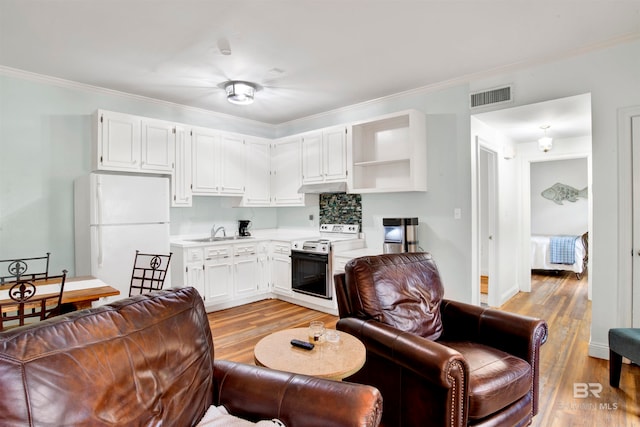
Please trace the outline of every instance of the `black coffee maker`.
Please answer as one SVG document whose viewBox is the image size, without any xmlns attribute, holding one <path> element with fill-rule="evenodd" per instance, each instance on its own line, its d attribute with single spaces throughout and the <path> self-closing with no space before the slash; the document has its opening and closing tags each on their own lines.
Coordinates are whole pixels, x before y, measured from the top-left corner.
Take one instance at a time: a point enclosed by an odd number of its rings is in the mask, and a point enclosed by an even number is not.
<svg viewBox="0 0 640 427">
<path fill-rule="evenodd" d="M 239 220 L 238 223 L 238 232 L 239 236 L 251 236 L 251 233 L 247 230 L 249 230 L 251 221 L 249 220 Z"/>
</svg>

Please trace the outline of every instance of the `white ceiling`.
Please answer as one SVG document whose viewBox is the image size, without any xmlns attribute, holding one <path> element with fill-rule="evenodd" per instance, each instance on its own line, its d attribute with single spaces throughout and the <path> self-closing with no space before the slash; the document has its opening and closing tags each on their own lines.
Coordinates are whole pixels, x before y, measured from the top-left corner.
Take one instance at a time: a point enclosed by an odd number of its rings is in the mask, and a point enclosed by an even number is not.
<svg viewBox="0 0 640 427">
<path fill-rule="evenodd" d="M 540 127 L 548 125 L 547 134 L 555 140 L 560 139 L 579 137 L 591 135 L 591 94 L 586 94 L 579 95 L 516 107 L 503 109 L 474 115 L 478 119 L 493 128 L 498 130 L 515 143 L 522 143 L 533 142 L 543 136 L 544 132 Z"/>
<path fill-rule="evenodd" d="M 0 0 L 0 65 L 274 124 L 413 89 L 487 74 L 511 67 L 538 63 L 640 36 L 640 0 L 467 0 L 115 0 Z M 229 79 L 250 80 L 263 86 L 252 106 L 229 105 L 219 84 Z M 219 43 L 230 45 L 232 55 L 220 54 Z"/>
</svg>

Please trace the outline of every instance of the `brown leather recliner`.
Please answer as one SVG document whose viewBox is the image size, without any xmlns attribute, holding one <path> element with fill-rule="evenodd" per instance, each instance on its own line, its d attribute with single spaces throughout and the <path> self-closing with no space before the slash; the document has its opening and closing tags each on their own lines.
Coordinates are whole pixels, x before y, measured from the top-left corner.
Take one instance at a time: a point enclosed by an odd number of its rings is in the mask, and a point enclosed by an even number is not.
<svg viewBox="0 0 640 427">
<path fill-rule="evenodd" d="M 378 390 L 368 386 L 338 382 L 222 360 L 215 360 L 211 331 L 201 298 L 194 288 L 183 288 L 156 292 L 121 300 L 109 305 L 57 317 L 30 327 L 17 328 L 0 334 L 0 425 L 4 427 L 45 426 L 195 426 L 211 405 L 223 405 L 233 415 L 250 420 L 279 418 L 288 427 L 320 427 L 375 426 L 379 424 L 382 401 Z"/>
<path fill-rule="evenodd" d="M 344 380 L 373 385 L 381 391 L 385 404 L 382 425 L 387 427 L 462 426 L 522 426 L 530 424 L 537 411 L 538 399 L 539 348 L 546 341 L 548 332 L 546 321 L 443 299 L 444 291 L 436 265 L 429 253 L 403 253 L 356 258 L 347 263 L 345 273 L 334 276 L 340 318 L 336 328 L 358 337 L 367 347 L 366 365 L 357 373 Z"/>
</svg>

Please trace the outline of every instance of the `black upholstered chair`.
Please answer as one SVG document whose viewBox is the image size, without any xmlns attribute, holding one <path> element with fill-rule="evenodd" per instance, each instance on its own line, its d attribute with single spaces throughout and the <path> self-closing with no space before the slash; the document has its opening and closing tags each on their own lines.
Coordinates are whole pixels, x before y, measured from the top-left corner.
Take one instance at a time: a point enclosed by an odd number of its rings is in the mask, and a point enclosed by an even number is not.
<svg viewBox="0 0 640 427">
<path fill-rule="evenodd" d="M 610 366 L 609 364 L 610 374 L 610 385 L 614 387 L 619 387 L 620 377 L 623 357 L 628 358 L 632 363 L 640 364 L 640 328 L 615 328 L 609 330 Z"/>
</svg>

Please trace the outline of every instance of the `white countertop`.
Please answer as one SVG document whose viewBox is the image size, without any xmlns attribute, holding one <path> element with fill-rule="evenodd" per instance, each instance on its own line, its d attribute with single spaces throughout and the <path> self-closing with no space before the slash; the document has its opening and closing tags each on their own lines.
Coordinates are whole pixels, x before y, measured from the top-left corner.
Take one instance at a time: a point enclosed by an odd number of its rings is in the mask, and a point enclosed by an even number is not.
<svg viewBox="0 0 640 427">
<path fill-rule="evenodd" d="M 296 229 L 278 228 L 276 229 L 263 229 L 251 230 L 251 236 L 233 239 L 208 242 L 197 242 L 190 240 L 211 237 L 207 234 L 177 235 L 170 236 L 170 241 L 171 245 L 183 247 L 209 246 L 214 245 L 254 242 L 270 240 L 290 241 L 318 238 L 320 232 L 307 229 Z"/>
<path fill-rule="evenodd" d="M 335 255 L 339 257 L 351 258 L 355 258 L 363 256 L 369 256 L 378 255 L 383 253 L 382 249 L 372 248 L 367 247 L 363 248 L 346 251 L 341 251 Z"/>
</svg>

